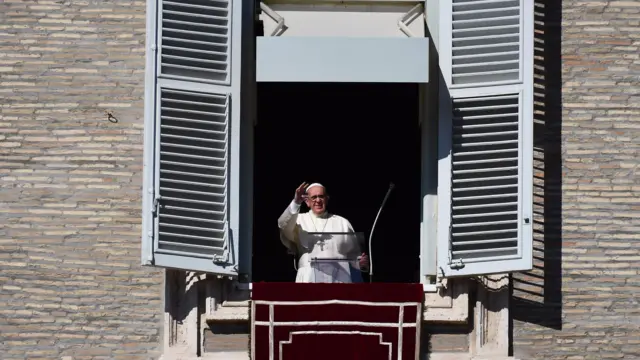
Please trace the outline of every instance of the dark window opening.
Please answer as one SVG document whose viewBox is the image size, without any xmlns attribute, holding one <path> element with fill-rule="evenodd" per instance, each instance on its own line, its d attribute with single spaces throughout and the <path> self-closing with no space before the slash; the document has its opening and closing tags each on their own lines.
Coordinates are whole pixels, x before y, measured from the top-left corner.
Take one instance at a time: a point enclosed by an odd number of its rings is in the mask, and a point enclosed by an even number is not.
<svg viewBox="0 0 640 360">
<path fill-rule="evenodd" d="M 293 258 L 279 240 L 277 219 L 293 198 L 295 188 L 303 181 L 324 183 L 331 197 L 328 210 L 349 220 L 356 231 L 364 232 L 368 239 L 374 219 L 391 181 L 395 187 L 378 221 L 373 239 L 374 282 L 419 282 L 421 165 L 420 161 L 421 141 L 418 117 L 419 96 L 418 84 L 259 83 L 255 148 L 253 266 L 252 275 L 253 281 L 295 281 Z M 304 205 L 301 211 L 309 211 Z"/>
</svg>

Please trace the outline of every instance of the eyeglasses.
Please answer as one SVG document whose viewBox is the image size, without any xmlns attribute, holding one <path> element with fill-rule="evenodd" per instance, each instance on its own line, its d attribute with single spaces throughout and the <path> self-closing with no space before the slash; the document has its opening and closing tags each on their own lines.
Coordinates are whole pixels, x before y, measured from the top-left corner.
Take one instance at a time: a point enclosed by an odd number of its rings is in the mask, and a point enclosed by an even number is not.
<svg viewBox="0 0 640 360">
<path fill-rule="evenodd" d="M 326 199 L 326 195 L 316 195 L 312 196 L 306 198 L 312 201 L 324 200 Z"/>
</svg>

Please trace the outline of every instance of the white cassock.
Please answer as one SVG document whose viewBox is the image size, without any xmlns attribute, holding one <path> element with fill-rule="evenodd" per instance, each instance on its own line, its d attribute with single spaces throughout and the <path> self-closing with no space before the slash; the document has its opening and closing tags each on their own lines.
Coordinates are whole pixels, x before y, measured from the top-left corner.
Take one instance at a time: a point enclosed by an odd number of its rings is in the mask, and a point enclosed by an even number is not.
<svg viewBox="0 0 640 360">
<path fill-rule="evenodd" d="M 328 213 L 318 216 L 311 211 L 299 214 L 300 206 L 293 200 L 278 220 L 281 241 L 289 250 L 294 251 L 299 256 L 296 282 L 329 282 L 352 283 L 352 268 L 359 269 L 357 258 L 360 254 L 360 248 L 356 235 L 318 235 L 312 233 L 321 233 L 354 232 L 353 228 L 348 220 L 340 216 Z M 345 259 L 345 261 L 333 261 L 317 262 L 312 259 Z M 324 277 L 322 281 L 318 277 Z"/>
</svg>

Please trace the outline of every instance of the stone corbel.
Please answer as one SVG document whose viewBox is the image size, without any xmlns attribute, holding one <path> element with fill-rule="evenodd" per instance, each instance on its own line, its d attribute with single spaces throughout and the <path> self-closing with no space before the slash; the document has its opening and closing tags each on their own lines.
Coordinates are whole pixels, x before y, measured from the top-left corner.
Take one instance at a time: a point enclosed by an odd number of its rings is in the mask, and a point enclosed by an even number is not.
<svg viewBox="0 0 640 360">
<path fill-rule="evenodd" d="M 227 349 L 223 351 L 207 352 L 204 341 L 206 337 L 205 332 L 210 331 L 216 325 L 232 325 L 240 323 L 244 323 L 248 325 L 251 293 L 248 286 L 240 286 L 245 284 L 240 284 L 231 280 L 221 279 L 217 279 L 207 284 L 205 298 L 206 308 L 202 316 L 202 342 L 200 345 L 203 350 L 202 354 L 205 359 L 214 360 L 249 360 L 249 350 L 248 345 L 233 349 Z M 213 347 L 216 347 L 215 340 L 213 340 Z"/>
<path fill-rule="evenodd" d="M 468 295 L 469 287 L 469 281 L 466 279 L 443 279 L 443 286 L 436 292 L 425 292 L 425 296 L 423 320 L 433 322 L 463 323 L 468 321 L 469 315 L 469 299 Z"/>
<path fill-rule="evenodd" d="M 251 292 L 248 288 L 243 288 L 233 281 L 220 280 L 212 284 L 207 288 L 209 291 L 206 296 L 206 301 L 207 307 L 204 320 L 207 323 L 212 323 L 218 321 L 248 321 L 250 304 Z"/>
<path fill-rule="evenodd" d="M 201 281 L 205 279 L 207 275 L 190 272 L 167 269 L 165 273 L 165 302 L 163 348 L 163 360 L 174 360 L 198 356 L 199 346 L 198 341 L 200 328 L 198 301 Z"/>
<path fill-rule="evenodd" d="M 162 360 L 191 360 L 211 357 L 203 355 L 203 344 L 205 332 L 208 328 L 208 322 L 218 320 L 248 320 L 248 301 L 250 297 L 249 291 L 238 289 L 232 280 L 207 274 L 167 269 L 165 273 L 165 303 L 163 349 Z"/>
<path fill-rule="evenodd" d="M 470 340 L 470 351 L 473 360 L 495 359 L 498 360 L 516 360 L 509 356 L 509 301 L 510 297 L 509 290 L 509 274 L 494 275 L 482 276 L 477 279 L 475 308 L 474 311 L 474 324 Z"/>
<path fill-rule="evenodd" d="M 473 308 L 473 329 L 470 335 L 469 344 L 469 352 L 461 353 L 433 353 L 428 356 L 430 360 L 518 360 L 508 356 L 509 344 L 509 325 L 508 321 L 509 313 L 509 274 L 501 274 L 478 277 L 475 283 L 468 280 L 463 282 L 468 286 L 464 289 L 466 298 L 466 292 L 475 291 L 476 299 Z M 439 300 L 444 303 L 446 296 Z"/>
</svg>

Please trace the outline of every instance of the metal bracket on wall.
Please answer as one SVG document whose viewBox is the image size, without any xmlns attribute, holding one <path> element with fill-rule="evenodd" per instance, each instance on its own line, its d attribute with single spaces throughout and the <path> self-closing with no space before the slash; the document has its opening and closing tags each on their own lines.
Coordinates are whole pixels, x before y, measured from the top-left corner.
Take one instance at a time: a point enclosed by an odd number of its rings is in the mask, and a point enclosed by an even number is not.
<svg viewBox="0 0 640 360">
<path fill-rule="evenodd" d="M 276 27 L 270 35 L 271 36 L 279 36 L 283 34 L 288 28 L 285 23 L 285 19 L 271 8 L 263 2 L 260 2 L 260 9 L 268 16 L 277 23 Z"/>
<path fill-rule="evenodd" d="M 410 24 L 418 18 L 423 14 L 423 7 L 422 3 L 419 3 L 416 5 L 399 19 L 397 24 L 399 29 L 408 37 L 417 37 L 408 27 L 409 23 Z"/>
</svg>

